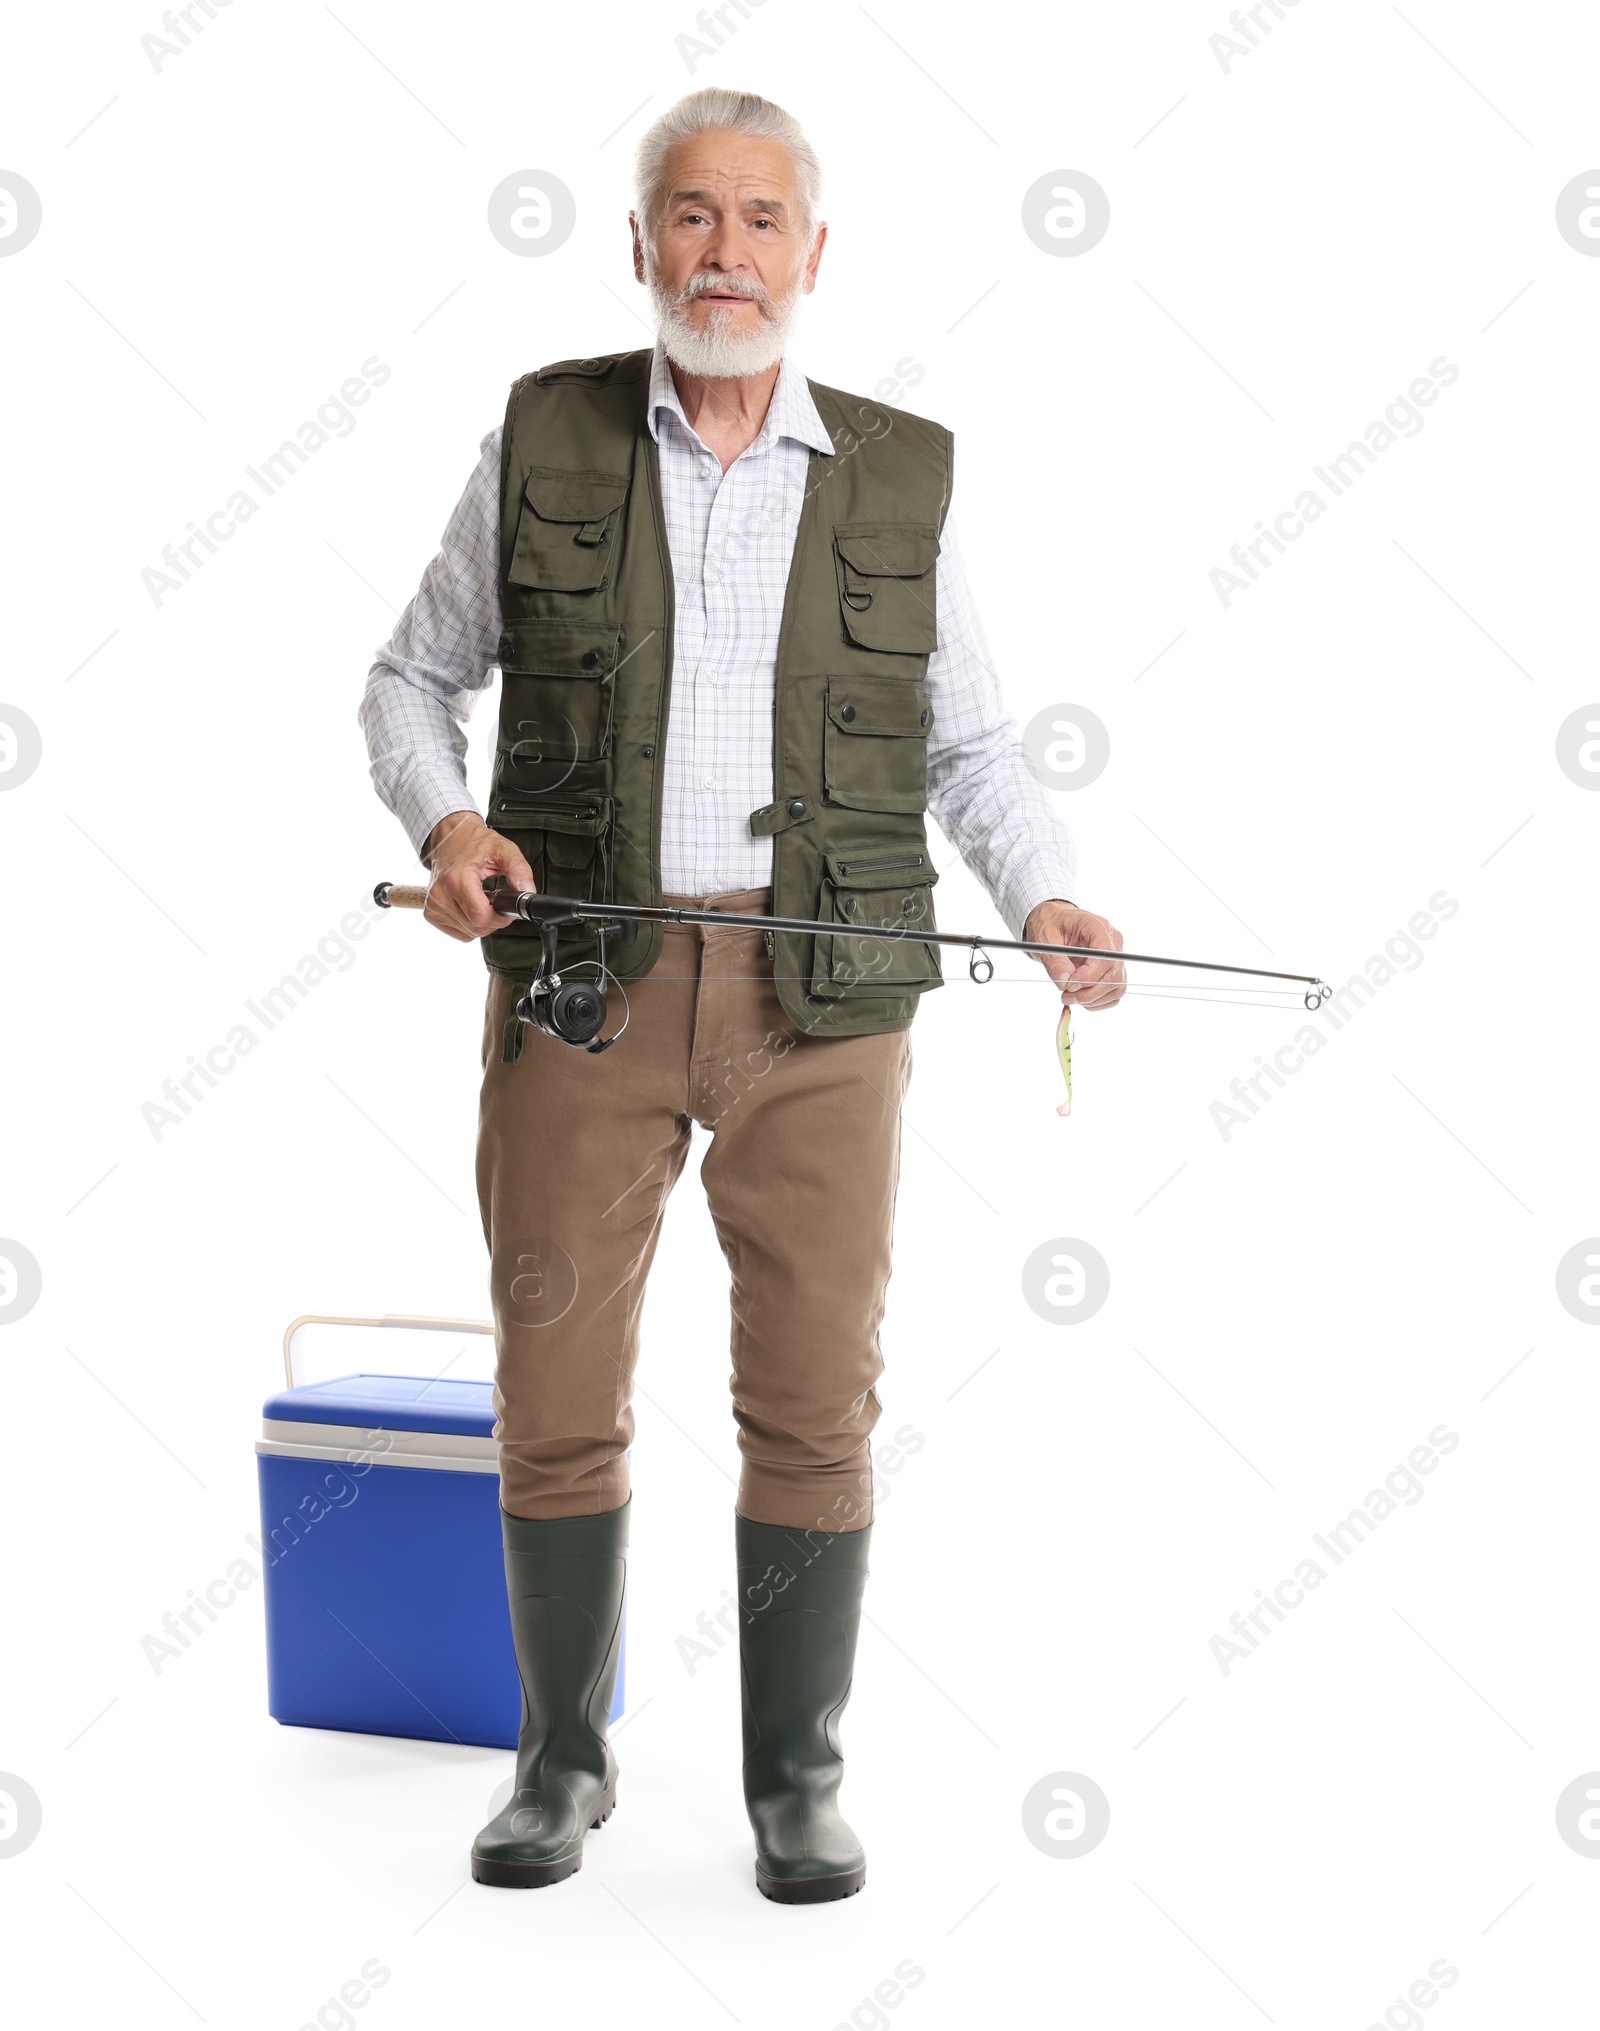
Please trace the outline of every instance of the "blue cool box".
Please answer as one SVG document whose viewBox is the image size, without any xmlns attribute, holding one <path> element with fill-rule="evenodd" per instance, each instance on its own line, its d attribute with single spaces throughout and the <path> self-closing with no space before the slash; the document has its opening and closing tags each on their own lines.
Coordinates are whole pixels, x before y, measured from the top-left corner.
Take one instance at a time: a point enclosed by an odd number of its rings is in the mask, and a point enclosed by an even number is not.
<svg viewBox="0 0 1600 2031">
<path fill-rule="evenodd" d="M 270 1712 L 279 1723 L 507 1748 L 516 1747 L 522 1705 L 506 1599 L 491 1383 L 359 1374 L 281 1391 L 267 1400 L 258 1451 Z M 612 1719 L 624 1710 L 624 1678 L 620 1663 Z"/>
</svg>

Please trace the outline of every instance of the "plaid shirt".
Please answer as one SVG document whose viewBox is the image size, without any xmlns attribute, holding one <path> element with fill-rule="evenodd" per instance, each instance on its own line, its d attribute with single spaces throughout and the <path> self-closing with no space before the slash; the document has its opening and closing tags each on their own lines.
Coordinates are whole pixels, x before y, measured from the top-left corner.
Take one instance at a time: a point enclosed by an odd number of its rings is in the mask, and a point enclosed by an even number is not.
<svg viewBox="0 0 1600 2031">
<path fill-rule="evenodd" d="M 835 454 L 802 374 L 784 359 L 761 433 L 725 472 L 688 423 L 661 346 L 654 354 L 647 420 L 658 446 L 662 496 L 676 589 L 675 642 L 664 770 L 660 883 L 665 892 L 696 896 L 770 886 L 772 842 L 749 832 L 749 813 L 773 801 L 772 731 L 778 634 L 810 453 Z M 418 851 L 441 817 L 475 807 L 465 785 L 466 721 L 491 675 L 501 626 L 498 574 L 500 429 L 482 439 L 481 456 L 419 589 L 371 669 L 360 712 L 378 795 L 399 817 Z M 934 716 L 927 751 L 930 811 L 989 892 L 1013 935 L 1020 936 L 1031 908 L 1048 898 L 1074 899 L 1075 853 L 1071 835 L 1031 770 L 1004 705 L 965 578 L 953 524 L 947 516 L 936 568 L 937 649 L 927 663 L 926 684 Z"/>
</svg>

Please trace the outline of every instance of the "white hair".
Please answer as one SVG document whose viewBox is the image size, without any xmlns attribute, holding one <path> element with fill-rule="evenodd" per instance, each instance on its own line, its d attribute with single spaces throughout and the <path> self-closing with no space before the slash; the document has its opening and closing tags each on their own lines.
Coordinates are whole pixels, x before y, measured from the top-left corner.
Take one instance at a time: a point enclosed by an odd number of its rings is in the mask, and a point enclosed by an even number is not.
<svg viewBox="0 0 1600 2031">
<path fill-rule="evenodd" d="M 794 163 L 802 225 L 807 243 L 815 240 L 821 197 L 821 166 L 797 120 L 780 106 L 755 94 L 718 87 L 705 87 L 680 99 L 653 123 L 641 140 L 636 158 L 637 213 L 644 238 L 650 239 L 663 207 L 667 156 L 675 145 L 705 131 L 724 129 L 779 143 L 789 151 Z"/>
</svg>

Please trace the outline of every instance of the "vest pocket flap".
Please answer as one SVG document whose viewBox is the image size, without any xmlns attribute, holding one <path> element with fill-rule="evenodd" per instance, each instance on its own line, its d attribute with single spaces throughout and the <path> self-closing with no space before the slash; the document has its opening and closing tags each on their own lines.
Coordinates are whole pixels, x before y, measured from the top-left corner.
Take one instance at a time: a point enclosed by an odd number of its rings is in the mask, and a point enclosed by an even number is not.
<svg viewBox="0 0 1600 2031">
<path fill-rule="evenodd" d="M 839 556 L 862 577 L 918 578 L 932 569 L 940 549 L 937 532 L 931 525 L 891 524 L 836 525 L 835 541 Z"/>
<path fill-rule="evenodd" d="M 627 494 L 627 479 L 613 474 L 534 468 L 528 474 L 517 522 L 512 559 L 506 576 L 510 584 L 554 592 L 592 592 L 603 588 L 607 582 L 617 513 Z"/>
<path fill-rule="evenodd" d="M 819 915 L 838 928 L 815 938 L 810 993 L 819 999 L 836 998 L 852 992 L 891 994 L 938 985 L 941 975 L 938 947 L 917 936 L 882 937 L 874 930 L 931 931 L 936 927 L 930 886 L 936 878 L 925 853 L 913 848 L 895 850 L 886 848 L 827 854 Z"/>
<path fill-rule="evenodd" d="M 619 507 L 627 494 L 628 482 L 625 476 L 592 471 L 573 472 L 558 469 L 532 468 L 525 483 L 525 499 L 544 520 L 585 524 L 602 522 Z"/>
<path fill-rule="evenodd" d="M 536 619 L 505 622 L 498 644 L 497 658 L 502 670 L 527 674 L 602 679 L 616 669 L 620 639 L 620 628 L 561 619 Z"/>
<path fill-rule="evenodd" d="M 613 799 L 599 794 L 557 800 L 496 794 L 490 805 L 488 824 L 511 839 L 526 854 L 539 892 L 587 901 L 595 898 L 597 888 L 604 894 L 607 885 L 608 849 L 604 835 L 610 818 Z M 565 926 L 560 935 L 568 944 L 587 935 L 576 926 Z M 507 926 L 513 936 L 536 936 L 535 927 L 518 923 Z"/>
<path fill-rule="evenodd" d="M 572 870 L 588 867 L 594 856 L 597 842 L 595 836 L 577 836 L 546 827 L 545 850 L 549 864 L 556 867 Z"/>
<path fill-rule="evenodd" d="M 927 733 L 933 717 L 926 690 L 919 678 L 866 676 L 829 679 L 823 746 L 824 797 L 828 803 L 858 810 L 891 813 L 920 813 L 927 809 Z"/>
<path fill-rule="evenodd" d="M 937 648 L 935 561 L 939 553 L 938 535 L 931 524 L 836 524 L 833 532 L 842 628 L 845 639 L 863 650 L 925 656 Z"/>
<path fill-rule="evenodd" d="M 888 736 L 926 736 L 933 718 L 926 690 L 920 682 L 891 677 L 864 676 L 830 681 L 826 711 L 834 726 L 851 735 Z"/>
<path fill-rule="evenodd" d="M 926 851 L 919 849 L 877 847 L 825 853 L 823 857 L 828 879 L 837 889 L 864 890 L 912 889 L 933 884 L 939 878 Z"/>
</svg>

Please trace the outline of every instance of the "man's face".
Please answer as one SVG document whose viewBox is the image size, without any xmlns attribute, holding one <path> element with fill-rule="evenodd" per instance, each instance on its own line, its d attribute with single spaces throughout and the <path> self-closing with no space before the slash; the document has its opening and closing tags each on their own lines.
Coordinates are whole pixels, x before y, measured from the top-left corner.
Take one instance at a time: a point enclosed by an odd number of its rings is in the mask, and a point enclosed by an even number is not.
<svg viewBox="0 0 1600 2031">
<path fill-rule="evenodd" d="M 674 304 L 677 317 L 697 335 L 736 343 L 755 338 L 813 288 L 826 228 L 820 228 L 814 245 L 807 242 L 792 156 L 783 145 L 728 130 L 712 130 L 677 145 L 667 159 L 663 206 L 648 250 L 636 220 L 634 228 L 635 275 Z"/>
</svg>

